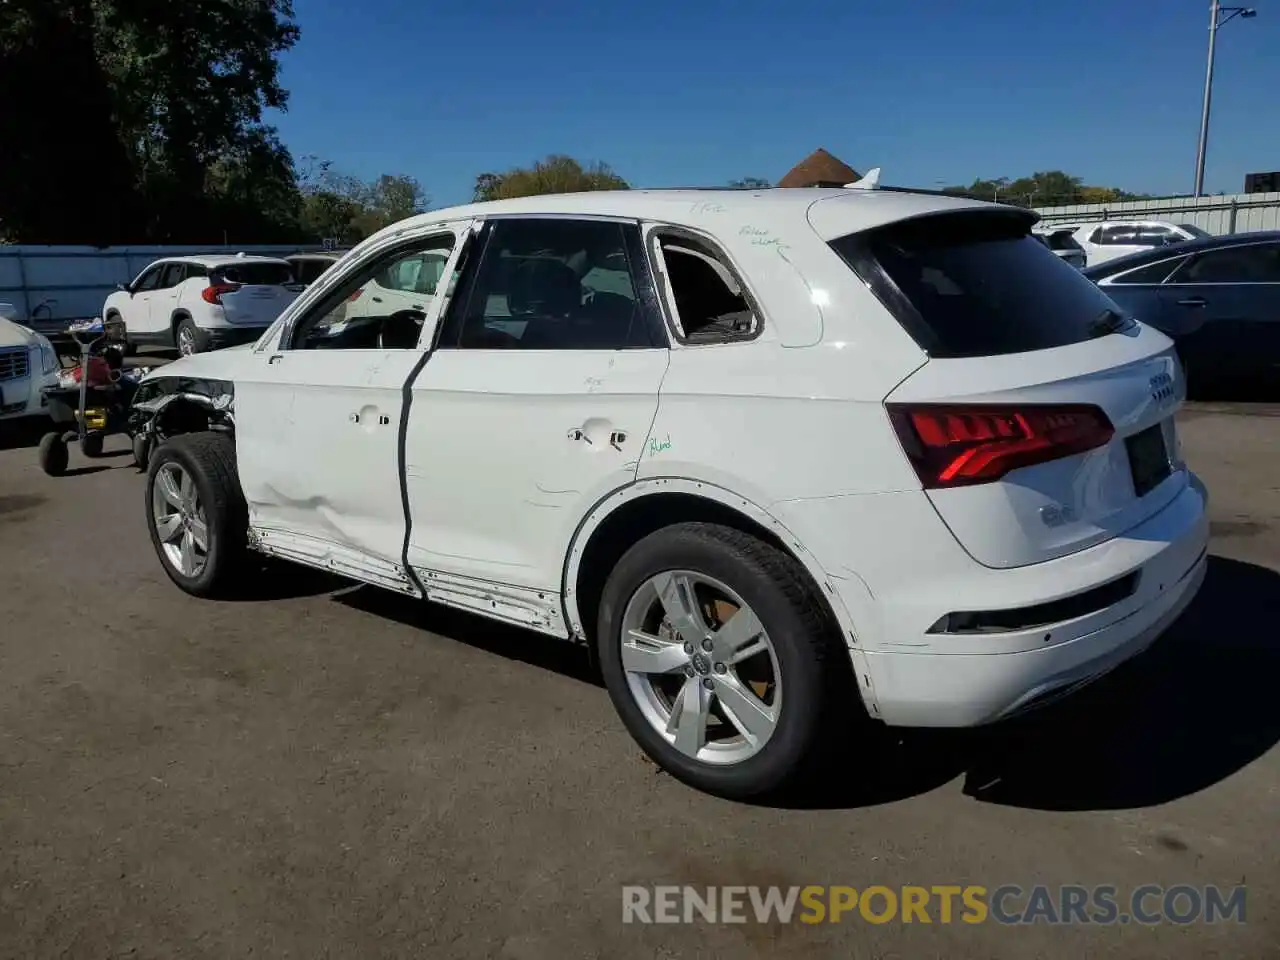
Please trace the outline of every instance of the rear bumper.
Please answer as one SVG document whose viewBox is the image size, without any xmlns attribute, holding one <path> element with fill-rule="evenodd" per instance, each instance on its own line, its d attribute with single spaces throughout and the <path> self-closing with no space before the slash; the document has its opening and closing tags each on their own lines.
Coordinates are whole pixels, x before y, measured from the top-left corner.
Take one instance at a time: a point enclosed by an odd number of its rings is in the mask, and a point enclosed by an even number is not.
<svg viewBox="0 0 1280 960">
<path fill-rule="evenodd" d="M 270 324 L 246 326 L 207 327 L 202 330 L 208 349 L 217 349 L 256 342 L 268 328 Z"/>
<path fill-rule="evenodd" d="M 876 703 L 875 713 L 890 726 L 971 727 L 999 720 L 1072 692 L 1144 650 L 1172 624 L 1199 591 L 1207 566 L 1207 497 L 1201 483 L 1194 481 L 1165 509 L 1123 536 L 1076 555 L 1029 568 L 1043 577 L 1041 597 L 1059 592 L 1051 585 L 1083 570 L 1092 572 L 1093 587 L 1134 572 L 1138 582 L 1131 596 L 1104 609 L 1075 619 L 1016 633 L 970 636 L 928 635 L 921 651 L 865 650 L 865 662 Z M 1128 563 L 1126 545 L 1142 547 L 1146 557 L 1135 566 Z M 1039 601 L 1030 593 L 1008 606 L 1030 605 Z M 974 652 L 985 643 L 992 652 Z M 1026 574 L 1027 568 L 1007 573 Z"/>
</svg>

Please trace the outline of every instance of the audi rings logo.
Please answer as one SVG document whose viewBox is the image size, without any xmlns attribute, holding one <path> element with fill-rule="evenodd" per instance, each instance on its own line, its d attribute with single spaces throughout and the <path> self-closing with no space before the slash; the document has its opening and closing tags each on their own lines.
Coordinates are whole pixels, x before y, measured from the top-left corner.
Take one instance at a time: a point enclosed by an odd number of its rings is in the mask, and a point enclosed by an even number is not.
<svg viewBox="0 0 1280 960">
<path fill-rule="evenodd" d="M 1174 398 L 1175 394 L 1173 376 L 1163 373 L 1150 378 L 1151 398 L 1158 403 L 1163 403 Z"/>
</svg>

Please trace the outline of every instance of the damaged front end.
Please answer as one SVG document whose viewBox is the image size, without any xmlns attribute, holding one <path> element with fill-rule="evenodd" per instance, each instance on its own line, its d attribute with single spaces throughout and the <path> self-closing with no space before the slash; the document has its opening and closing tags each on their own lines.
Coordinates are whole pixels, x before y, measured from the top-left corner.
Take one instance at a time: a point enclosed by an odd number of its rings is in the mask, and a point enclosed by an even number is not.
<svg viewBox="0 0 1280 960">
<path fill-rule="evenodd" d="M 137 441 L 140 437 L 151 449 L 168 438 L 182 434 L 206 431 L 234 432 L 234 383 L 229 380 L 172 376 L 166 377 L 161 374 L 149 377 L 140 384 L 131 404 L 129 416 L 129 432 Z"/>
</svg>

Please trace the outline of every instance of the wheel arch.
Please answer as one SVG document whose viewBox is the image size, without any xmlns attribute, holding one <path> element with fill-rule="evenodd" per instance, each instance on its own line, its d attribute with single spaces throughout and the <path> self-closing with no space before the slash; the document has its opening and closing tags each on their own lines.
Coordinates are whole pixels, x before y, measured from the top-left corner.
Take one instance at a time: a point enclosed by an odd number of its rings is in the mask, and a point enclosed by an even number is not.
<svg viewBox="0 0 1280 960">
<path fill-rule="evenodd" d="M 234 435 L 234 386 L 232 381 L 208 378 L 180 378 L 161 377 L 154 380 L 144 381 L 133 401 L 130 413 L 130 428 L 133 435 L 159 440 L 174 436 L 211 430 Z"/>
<path fill-rule="evenodd" d="M 194 321 L 193 317 L 189 309 L 184 307 L 179 307 L 172 310 L 169 324 L 171 334 L 174 338 L 176 343 L 177 329 L 182 320 L 187 319 Z"/>
<path fill-rule="evenodd" d="M 866 661 L 859 647 L 854 619 L 824 569 L 793 532 L 769 511 L 723 487 L 706 482 L 674 478 L 652 478 L 629 485 L 606 496 L 590 510 L 573 536 L 564 565 L 562 592 L 565 620 L 571 635 L 594 652 L 595 621 L 604 585 L 617 560 L 638 540 L 660 528 L 676 523 L 695 521 L 718 523 L 752 534 L 792 557 L 806 572 L 848 649 L 862 699 L 872 717 L 878 715 Z"/>
</svg>

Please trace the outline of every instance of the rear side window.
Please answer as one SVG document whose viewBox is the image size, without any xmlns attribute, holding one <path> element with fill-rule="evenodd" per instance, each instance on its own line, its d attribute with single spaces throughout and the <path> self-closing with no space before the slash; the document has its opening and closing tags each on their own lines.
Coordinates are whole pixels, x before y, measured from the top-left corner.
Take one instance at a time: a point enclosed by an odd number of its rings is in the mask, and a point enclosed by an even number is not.
<svg viewBox="0 0 1280 960">
<path fill-rule="evenodd" d="M 1210 283 L 1280 283 L 1280 244 L 1255 244 L 1211 251 L 1195 257 L 1174 277 L 1172 282 L 1183 284 Z"/>
<path fill-rule="evenodd" d="M 216 274 L 228 282 L 251 285 L 280 285 L 293 282 L 292 270 L 287 263 L 252 262 L 248 263 L 227 264 L 216 268 Z"/>
<path fill-rule="evenodd" d="M 1061 347 L 1098 336 L 1099 322 L 1106 319 L 1116 306 L 1089 280 L 1029 234 L 1025 216 L 983 212 L 944 214 L 919 218 L 836 239 L 831 244 L 928 354 L 939 359 L 999 355 Z"/>
</svg>

